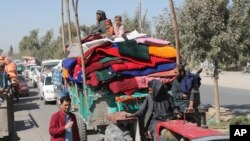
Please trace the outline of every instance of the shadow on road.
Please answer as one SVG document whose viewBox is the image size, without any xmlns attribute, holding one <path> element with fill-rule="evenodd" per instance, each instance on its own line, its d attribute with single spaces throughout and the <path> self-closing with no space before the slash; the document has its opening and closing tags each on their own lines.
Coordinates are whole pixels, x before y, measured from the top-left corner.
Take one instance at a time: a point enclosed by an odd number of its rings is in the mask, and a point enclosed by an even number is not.
<svg viewBox="0 0 250 141">
<path fill-rule="evenodd" d="M 26 110 L 30 110 L 39 109 L 40 108 L 38 104 L 36 103 L 25 103 L 23 104 L 16 104 L 14 107 L 14 112 L 19 111 Z"/>
<path fill-rule="evenodd" d="M 244 104 L 240 105 L 236 104 L 231 104 L 233 105 L 225 105 L 222 107 L 228 108 L 234 112 L 238 112 L 242 114 L 250 114 L 250 104 Z"/>
<path fill-rule="evenodd" d="M 23 120 L 19 121 L 16 121 L 15 123 L 16 131 L 20 131 L 30 129 L 34 127 L 34 125 L 32 121 L 28 120 Z"/>
<path fill-rule="evenodd" d="M 39 100 L 38 93 L 34 91 L 30 91 L 30 96 L 28 97 L 21 97 L 19 101 L 20 102 L 15 103 L 14 106 L 14 111 L 30 110 L 38 109 L 40 108 L 36 101 Z"/>
</svg>

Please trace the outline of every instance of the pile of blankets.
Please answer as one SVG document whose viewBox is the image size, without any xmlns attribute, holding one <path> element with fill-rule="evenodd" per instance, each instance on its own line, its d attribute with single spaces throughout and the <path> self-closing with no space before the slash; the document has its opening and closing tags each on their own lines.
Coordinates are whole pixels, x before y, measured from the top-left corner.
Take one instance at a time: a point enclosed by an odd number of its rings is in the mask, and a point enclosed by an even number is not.
<svg viewBox="0 0 250 141">
<path fill-rule="evenodd" d="M 123 93 L 127 95 L 132 95 L 136 90 L 145 89 L 148 87 L 148 83 L 150 80 L 157 79 L 164 83 L 171 83 L 175 78 L 173 70 L 176 65 L 176 51 L 169 41 L 152 38 L 144 34 L 140 34 L 136 32 L 132 32 L 131 34 L 127 35 L 127 38 L 118 38 L 113 41 L 106 38 L 101 38 L 101 36 L 94 36 L 98 38 L 96 38 L 89 36 L 82 40 L 82 45 L 84 53 L 85 74 L 86 78 L 86 85 L 93 87 L 104 87 L 110 90 L 114 94 L 119 94 Z M 64 59 L 63 63 L 63 76 L 67 79 L 76 83 L 81 84 L 83 83 L 82 76 L 82 72 L 81 57 L 77 56 L 79 57 L 74 58 L 70 58 Z"/>
</svg>

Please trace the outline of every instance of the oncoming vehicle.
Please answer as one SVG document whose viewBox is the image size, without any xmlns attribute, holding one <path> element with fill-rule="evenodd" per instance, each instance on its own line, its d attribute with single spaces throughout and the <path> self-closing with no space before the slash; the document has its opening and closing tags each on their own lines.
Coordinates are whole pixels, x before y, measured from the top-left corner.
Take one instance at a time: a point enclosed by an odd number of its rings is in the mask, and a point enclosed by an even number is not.
<svg viewBox="0 0 250 141">
<path fill-rule="evenodd" d="M 57 66 L 62 60 L 56 59 L 54 60 L 47 60 L 42 62 L 41 69 L 41 73 L 50 72 L 51 71 L 53 67 Z"/>
<path fill-rule="evenodd" d="M 34 73 L 32 79 L 32 83 L 35 88 L 37 87 L 38 83 L 40 77 L 41 67 L 37 67 L 39 68 L 35 68 L 33 72 Z"/>
<path fill-rule="evenodd" d="M 29 96 L 29 89 L 27 84 L 27 80 L 21 75 L 18 75 L 18 81 L 19 95 L 22 96 Z"/>
<path fill-rule="evenodd" d="M 30 69 L 32 66 L 36 66 L 36 64 L 28 64 L 24 66 L 25 68 L 24 72 L 23 70 L 23 75 L 27 78 L 29 78 Z"/>
<path fill-rule="evenodd" d="M 41 100 L 44 100 L 45 105 L 46 104 L 51 101 L 56 101 L 57 98 L 55 93 L 54 91 L 54 87 L 52 81 L 52 77 L 51 73 L 50 73 L 46 75 L 45 75 L 43 80 L 42 78 L 42 82 L 43 82 L 41 86 L 40 87 L 39 91 L 41 96 Z"/>
<path fill-rule="evenodd" d="M 38 66 L 34 65 L 36 66 L 31 66 L 29 70 L 29 80 L 33 80 L 32 79 L 34 76 L 34 71 L 36 68 L 40 68 L 40 66 Z"/>
</svg>

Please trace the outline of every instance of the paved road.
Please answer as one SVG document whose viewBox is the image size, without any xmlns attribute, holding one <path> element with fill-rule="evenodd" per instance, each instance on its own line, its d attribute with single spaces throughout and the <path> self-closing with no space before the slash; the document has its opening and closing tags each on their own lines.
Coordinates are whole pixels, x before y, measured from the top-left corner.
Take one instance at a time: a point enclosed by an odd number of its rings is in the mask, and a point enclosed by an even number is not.
<svg viewBox="0 0 250 141">
<path fill-rule="evenodd" d="M 50 118 L 53 113 L 57 111 L 58 107 L 55 103 L 50 103 L 46 105 L 45 106 L 44 101 L 40 100 L 40 96 L 39 96 L 36 88 L 30 87 L 30 92 L 31 92 L 29 97 L 22 97 L 19 102 L 15 104 L 14 109 L 15 107 L 15 121 L 17 134 L 20 139 L 20 141 L 48 141 L 50 140 L 50 136 L 48 131 Z M 100 135 L 90 135 L 89 137 L 88 135 L 88 140 L 93 141 L 94 141 L 100 138 Z"/>
<path fill-rule="evenodd" d="M 31 88 L 30 91 L 30 96 L 21 98 L 19 102 L 15 104 L 15 121 L 17 133 L 21 141 L 35 141 L 33 140 L 40 141 L 49 141 L 50 137 L 48 132 L 48 128 L 51 115 L 57 110 L 57 105 L 54 103 L 49 104 L 45 105 L 44 101 L 40 100 L 40 98 L 38 94 L 37 89 Z"/>
<path fill-rule="evenodd" d="M 246 89 L 241 89 L 225 87 L 219 87 L 220 104 L 221 106 L 229 108 L 234 111 L 235 110 L 239 111 L 244 112 L 247 114 L 250 114 L 250 90 Z M 201 99 L 202 103 L 214 104 L 214 89 L 212 85 L 202 85 L 200 90 L 201 92 Z"/>
<path fill-rule="evenodd" d="M 49 121 L 52 114 L 56 111 L 58 107 L 53 103 L 46 105 L 39 98 L 37 91 L 37 89 L 31 88 L 30 90 L 31 92 L 29 97 L 24 97 L 20 99 L 20 102 L 15 104 L 15 123 L 18 136 L 20 139 L 20 141 L 48 141 L 50 137 L 48 131 Z M 250 113 L 250 101 L 249 103 L 250 95 L 249 90 L 233 88 L 225 87 L 220 87 L 219 90 L 220 94 L 221 104 L 228 107 L 232 109 L 239 109 Z M 213 104 L 214 99 L 213 94 L 213 85 L 201 85 L 201 95 L 202 103 L 206 103 Z M 89 140 L 94 141 L 98 138 L 95 136 L 88 136 Z"/>
</svg>

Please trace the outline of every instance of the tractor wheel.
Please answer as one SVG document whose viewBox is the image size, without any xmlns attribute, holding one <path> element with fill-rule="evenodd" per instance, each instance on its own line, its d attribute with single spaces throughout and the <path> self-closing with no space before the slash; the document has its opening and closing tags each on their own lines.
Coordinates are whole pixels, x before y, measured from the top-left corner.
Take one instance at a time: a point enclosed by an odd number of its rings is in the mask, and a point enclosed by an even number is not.
<svg viewBox="0 0 250 141">
<path fill-rule="evenodd" d="M 80 115 L 76 114 L 76 117 L 79 131 L 80 141 L 87 141 L 87 126 L 85 122 L 81 119 Z"/>
<path fill-rule="evenodd" d="M 110 141 L 133 141 L 133 139 L 130 134 L 130 132 L 126 130 L 124 131 L 120 129 L 117 125 L 113 124 L 112 124 L 108 126 L 107 127 L 105 131 L 105 140 Z"/>
</svg>

